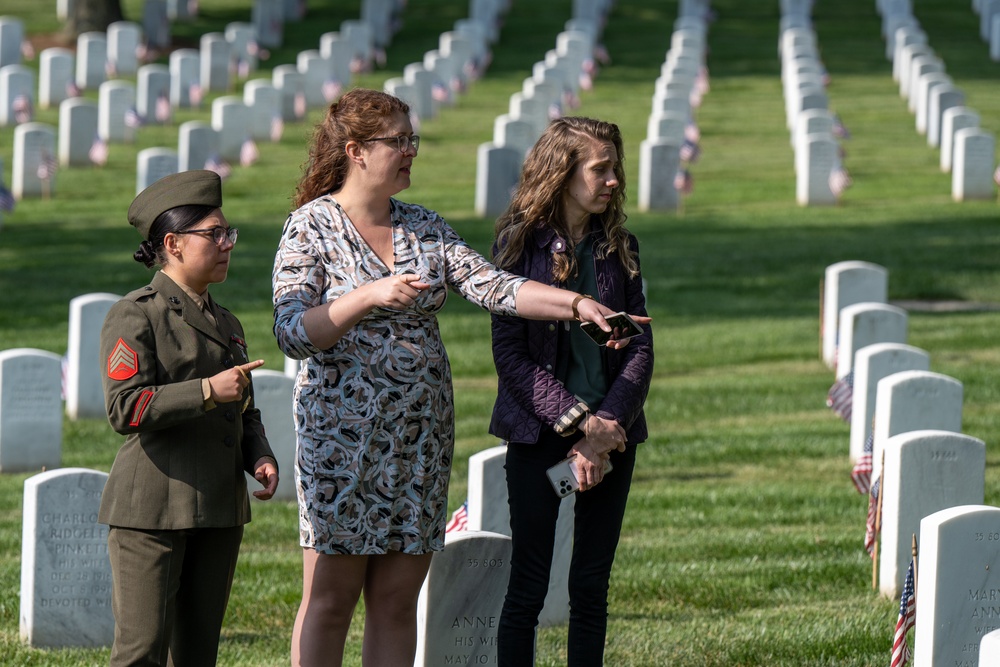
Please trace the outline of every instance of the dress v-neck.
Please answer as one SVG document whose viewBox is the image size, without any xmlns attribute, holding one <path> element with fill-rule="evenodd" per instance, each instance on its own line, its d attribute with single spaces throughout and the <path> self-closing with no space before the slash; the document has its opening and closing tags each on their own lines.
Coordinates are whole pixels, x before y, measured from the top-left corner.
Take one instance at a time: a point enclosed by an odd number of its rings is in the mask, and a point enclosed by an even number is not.
<svg viewBox="0 0 1000 667">
<path fill-rule="evenodd" d="M 387 263 L 373 248 L 351 219 L 344 208 L 331 196 L 332 201 L 341 214 L 345 222 L 353 229 L 359 240 L 366 250 L 368 256 L 378 262 L 382 269 L 385 275 L 393 275 L 395 271 L 396 259 L 396 242 L 395 225 L 393 221 L 393 207 L 390 201 L 390 236 L 392 256 L 392 264 Z"/>
</svg>

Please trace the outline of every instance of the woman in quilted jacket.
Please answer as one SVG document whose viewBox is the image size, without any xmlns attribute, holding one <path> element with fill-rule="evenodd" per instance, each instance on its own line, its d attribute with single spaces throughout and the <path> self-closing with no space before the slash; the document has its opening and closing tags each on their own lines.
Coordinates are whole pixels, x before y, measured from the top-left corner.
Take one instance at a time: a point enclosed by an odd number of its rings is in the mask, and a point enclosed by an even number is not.
<svg viewBox="0 0 1000 667">
<path fill-rule="evenodd" d="M 653 369 L 652 335 L 646 313 L 636 238 L 624 228 L 625 189 L 621 133 L 615 124 L 587 118 L 565 117 L 552 122 L 529 153 L 511 205 L 496 222 L 495 265 L 525 277 L 590 296 L 614 310 L 632 314 L 642 332 L 632 338 L 596 344 L 576 323 L 529 320 L 513 316 L 493 315 L 493 354 L 500 381 L 490 432 L 507 442 L 506 467 L 513 546 L 510 580 L 498 629 L 499 664 L 506 667 L 533 665 L 535 628 L 547 593 L 560 498 L 545 471 L 570 456 L 580 488 L 575 501 L 574 541 L 569 576 L 570 610 L 568 660 L 570 667 L 602 665 L 607 621 L 607 597 L 611 570 L 621 528 L 638 445 L 648 437 L 643 408 Z"/>
</svg>

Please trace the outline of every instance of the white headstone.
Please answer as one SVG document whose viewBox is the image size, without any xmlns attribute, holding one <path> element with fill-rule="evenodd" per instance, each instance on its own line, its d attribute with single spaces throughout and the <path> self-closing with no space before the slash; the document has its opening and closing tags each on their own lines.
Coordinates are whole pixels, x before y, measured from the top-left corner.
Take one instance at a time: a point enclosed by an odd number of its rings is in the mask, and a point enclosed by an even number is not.
<svg viewBox="0 0 1000 667">
<path fill-rule="evenodd" d="M 0 69 L 0 126 L 9 126 L 33 121 L 33 107 L 35 98 L 34 87 L 35 78 L 32 70 L 22 65 L 8 65 Z"/>
<path fill-rule="evenodd" d="M 200 39 L 200 85 L 205 92 L 223 92 L 230 89 L 230 68 L 231 60 L 230 45 L 223 33 L 211 32 L 202 35 Z"/>
<path fill-rule="evenodd" d="M 198 107 L 205 91 L 202 81 L 201 64 L 201 56 L 198 50 L 185 48 L 174 50 L 169 56 L 170 89 L 170 103 L 173 108 L 185 108 Z"/>
<path fill-rule="evenodd" d="M 993 180 L 995 161 L 995 138 L 993 134 L 975 127 L 971 127 L 955 131 L 954 138 L 955 143 L 952 170 L 952 198 L 956 201 L 979 199 L 990 200 L 996 197 L 996 186 Z"/>
<path fill-rule="evenodd" d="M 272 83 L 279 92 L 281 97 L 281 113 L 284 121 L 298 121 L 305 117 L 307 106 L 305 99 L 305 95 L 303 78 L 295 65 L 279 65 L 272 70 Z"/>
<path fill-rule="evenodd" d="M 905 99 L 910 99 L 910 78 L 912 61 L 916 58 L 922 56 L 934 56 L 934 50 L 925 42 L 916 42 L 903 47 L 900 51 L 900 55 L 893 61 L 894 73 L 898 72 L 898 77 L 900 96 Z"/>
<path fill-rule="evenodd" d="M 272 48 L 280 46 L 283 42 L 284 14 L 283 8 L 280 0 L 254 0 L 251 16 L 251 21 L 256 31 L 259 44 L 265 47 Z"/>
<path fill-rule="evenodd" d="M 61 466 L 62 422 L 63 409 L 61 395 L 62 374 L 60 356 L 40 349 L 14 348 L 0 351 L 0 472 L 7 473 L 34 471 Z"/>
<path fill-rule="evenodd" d="M 478 216 L 485 217 L 494 217 L 502 213 L 510 202 L 512 193 L 518 182 L 522 159 L 522 155 L 517 149 L 497 146 L 491 143 L 485 143 L 478 146 L 477 155 L 476 188 L 475 193 L 475 209 Z"/>
<path fill-rule="evenodd" d="M 167 49 L 171 43 L 171 33 L 166 2 L 165 0 L 144 0 L 142 16 L 142 28 L 148 47 L 155 50 Z"/>
<path fill-rule="evenodd" d="M 897 343 L 876 343 L 858 349 L 854 356 L 853 368 L 852 403 L 850 441 L 850 459 L 852 463 L 858 460 L 863 454 L 866 441 L 872 434 L 872 422 L 875 412 L 876 394 L 878 382 L 883 378 L 895 373 L 914 370 L 923 371 L 929 370 L 930 360 L 927 352 L 913 346 Z"/>
<path fill-rule="evenodd" d="M 16 199 L 37 196 L 48 196 L 54 194 L 56 177 L 53 169 L 48 179 L 42 179 L 40 169 L 44 162 L 54 165 L 57 159 L 56 150 L 56 131 L 52 126 L 44 123 L 26 123 L 17 126 L 14 130 L 14 147 L 12 167 L 12 192 Z"/>
<path fill-rule="evenodd" d="M 0 67 L 11 65 L 20 65 L 22 61 L 22 46 L 24 38 L 24 26 L 22 20 L 14 16 L 0 16 Z"/>
<path fill-rule="evenodd" d="M 141 28 L 137 23 L 126 21 L 118 21 L 110 24 L 107 29 L 107 54 L 111 69 L 115 76 L 130 76 L 135 75 L 138 69 L 138 51 L 142 41 L 142 33 Z"/>
<path fill-rule="evenodd" d="M 836 363 L 840 313 L 843 308 L 851 304 L 864 302 L 885 303 L 887 299 L 888 279 L 888 271 L 883 267 L 873 263 L 861 261 L 842 261 L 827 266 L 824 275 L 821 325 L 822 331 L 822 359 L 832 369 Z"/>
<path fill-rule="evenodd" d="M 846 306 L 840 311 L 839 320 L 836 377 L 843 378 L 853 370 L 854 357 L 858 350 L 875 343 L 905 343 L 907 338 L 908 318 L 906 311 L 898 307 L 883 303 L 861 302 Z"/>
<path fill-rule="evenodd" d="M 330 104 L 338 96 L 337 92 L 340 87 L 339 82 L 334 82 L 333 69 L 328 60 L 322 56 L 318 50 L 308 50 L 298 53 L 296 60 L 297 68 L 303 79 L 303 84 L 306 103 L 309 108 L 323 108 Z"/>
<path fill-rule="evenodd" d="M 245 82 L 243 99 L 250 111 L 250 129 L 252 138 L 257 141 L 266 140 L 274 140 L 275 135 L 272 131 L 275 121 L 281 119 L 281 99 L 279 91 L 273 86 L 270 80 L 264 79 L 256 79 Z"/>
<path fill-rule="evenodd" d="M 264 369 L 257 369 L 252 374 L 254 389 L 254 403 L 261 413 L 261 419 L 266 431 L 269 442 L 280 472 L 283 477 L 273 499 L 293 501 L 297 498 L 293 472 L 295 460 L 296 436 L 293 411 L 293 394 L 295 381 L 282 372 Z M 248 473 L 247 480 L 250 491 L 261 488 L 259 483 Z"/>
<path fill-rule="evenodd" d="M 528 121 L 516 119 L 507 114 L 502 114 L 495 119 L 494 124 L 493 143 L 497 146 L 514 148 L 519 151 L 522 160 L 535 142 L 534 128 Z"/>
<path fill-rule="evenodd" d="M 296 378 L 302 367 L 302 362 L 299 360 L 285 357 L 284 364 L 284 374 L 288 377 L 294 379 Z"/>
<path fill-rule="evenodd" d="M 138 73 L 136 96 L 136 109 L 145 124 L 165 124 L 170 122 L 170 93 L 171 77 L 167 65 L 149 64 L 140 67 Z"/>
<path fill-rule="evenodd" d="M 926 135 L 929 129 L 930 107 L 930 102 L 933 91 L 939 87 L 952 84 L 952 78 L 943 72 L 930 72 L 920 76 L 917 80 L 917 89 L 915 109 L 915 123 L 917 131 L 922 135 Z"/>
<path fill-rule="evenodd" d="M 223 96 L 213 100 L 211 124 L 218 134 L 218 142 L 219 154 L 224 160 L 238 162 L 244 142 L 251 137 L 250 120 L 250 111 L 241 98 L 234 96 Z"/>
<path fill-rule="evenodd" d="M 59 108 L 58 147 L 59 162 L 61 166 L 86 166 L 91 165 L 90 150 L 98 136 L 98 105 L 88 99 L 80 98 L 73 98 L 62 101 Z"/>
<path fill-rule="evenodd" d="M 831 187 L 830 178 L 838 159 L 838 146 L 831 134 L 806 135 L 797 146 L 796 157 L 796 200 L 800 206 L 830 205 L 837 204 L 838 198 Z"/>
<path fill-rule="evenodd" d="M 904 27 L 898 29 L 893 46 L 892 58 L 893 66 L 893 80 L 898 83 L 900 79 L 903 49 L 914 44 L 927 44 L 927 36 L 925 32 L 918 27 Z"/>
<path fill-rule="evenodd" d="M 107 39 L 105 33 L 92 31 L 80 34 L 77 39 L 76 60 L 76 85 L 81 90 L 95 90 L 107 77 Z"/>
<path fill-rule="evenodd" d="M 965 99 L 964 93 L 952 85 L 946 83 L 930 90 L 929 95 L 927 125 L 927 142 L 929 147 L 940 147 L 942 138 L 943 114 L 949 109 L 963 106 Z"/>
<path fill-rule="evenodd" d="M 680 144 L 674 141 L 662 139 L 644 139 L 640 145 L 639 184 L 639 211 L 677 211 L 680 203 L 679 194 L 675 185 L 675 177 L 680 166 L 679 152 Z"/>
<path fill-rule="evenodd" d="M 39 106 L 43 109 L 48 109 L 73 96 L 75 92 L 74 63 L 74 55 L 72 51 L 63 48 L 53 47 L 42 51 L 40 55 L 39 80 Z"/>
<path fill-rule="evenodd" d="M 886 377 L 878 382 L 876 392 L 876 405 L 873 426 L 873 438 L 872 481 L 880 477 L 882 468 L 882 453 L 889 438 L 902 433 L 921 430 L 937 430 L 961 432 L 963 389 L 962 383 L 951 377 L 928 371 L 903 371 Z"/>
<path fill-rule="evenodd" d="M 198 10 L 198 5 L 197 0 L 167 0 L 167 14 L 169 19 L 174 22 L 187 22 L 197 17 Z"/>
<path fill-rule="evenodd" d="M 509 577 L 511 546 L 509 537 L 493 533 L 463 531 L 448 534 L 445 549 L 434 553 L 428 574 L 420 593 L 417 614 L 417 647 L 414 667 L 434 667 L 451 664 L 460 665 L 496 664 L 497 628 Z"/>
<path fill-rule="evenodd" d="M 369 69 L 374 58 L 374 41 L 371 26 L 360 20 L 349 20 L 341 22 L 339 31 L 343 39 L 347 40 L 352 46 L 353 58 L 363 70 Z"/>
<path fill-rule="evenodd" d="M 329 61 L 333 77 L 344 89 L 351 83 L 351 70 L 353 51 L 353 46 L 349 41 L 341 37 L 340 32 L 330 32 L 322 35 L 320 39 L 320 54 Z"/>
<path fill-rule="evenodd" d="M 688 119 L 680 113 L 654 113 L 649 116 L 647 123 L 647 133 L 646 138 L 652 140 L 662 139 L 678 145 L 683 143 L 685 136 L 685 131 L 688 124 Z"/>
<path fill-rule="evenodd" d="M 972 127 L 980 127 L 980 115 L 968 107 L 958 106 L 946 109 L 942 115 L 942 125 L 940 141 L 940 163 L 941 171 L 946 173 L 952 170 L 954 158 L 954 135 L 959 130 Z"/>
<path fill-rule="evenodd" d="M 998 628 L 997 597 L 1000 583 L 1000 508 L 977 505 L 966 505 L 943 510 L 924 518 L 921 522 L 917 582 L 914 658 L 913 667 L 938 667 L 942 665 L 974 665 L 979 653 L 980 639 Z"/>
<path fill-rule="evenodd" d="M 110 143 L 126 143 L 134 141 L 135 128 L 133 123 L 127 122 L 128 113 L 135 107 L 135 87 L 131 82 L 120 80 L 113 80 L 102 83 L 99 89 L 98 104 L 98 134 L 104 140 Z"/>
<path fill-rule="evenodd" d="M 977 438 L 949 431 L 920 430 L 899 434 L 889 438 L 885 445 L 884 471 L 881 477 L 881 543 L 879 555 L 879 587 L 881 594 L 898 600 L 903 588 L 907 567 L 912 555 L 911 536 L 916 534 L 918 547 L 921 543 L 920 520 L 942 509 L 963 505 L 982 504 L 984 496 L 985 462 L 985 443 Z"/>
<path fill-rule="evenodd" d="M 506 477 L 504 466 L 507 446 L 499 445 L 476 453 L 469 457 L 468 488 L 468 531 L 486 531 L 509 536 L 511 532 Z M 544 605 L 539 617 L 539 624 L 544 627 L 563 624 L 569 621 L 568 577 L 573 543 L 575 494 L 571 494 L 562 500 L 556 525 L 556 536 L 548 589 Z"/>
<path fill-rule="evenodd" d="M 995 16 L 1000 15 L 1000 0 L 982 0 L 980 6 L 980 36 L 982 40 L 988 42 L 990 37 L 990 32 L 992 23 Z"/>
<path fill-rule="evenodd" d="M 122 297 L 108 293 L 91 293 L 72 298 L 69 307 L 69 332 L 66 377 L 66 411 L 69 418 L 75 420 L 82 418 L 107 418 L 102 385 L 102 379 L 106 370 L 103 366 L 100 351 L 100 335 L 104 320 L 109 310 Z"/>
<path fill-rule="evenodd" d="M 436 115 L 436 104 L 433 95 L 434 74 L 426 70 L 422 63 L 412 63 L 404 66 L 403 77 L 404 81 L 412 87 L 411 111 L 420 119 L 430 119 Z"/>
<path fill-rule="evenodd" d="M 203 121 L 192 120 L 184 122 L 178 127 L 177 171 L 183 171 L 204 169 L 209 159 L 219 155 L 219 134 L 210 124 Z"/>
<path fill-rule="evenodd" d="M 534 127 L 536 140 L 545 130 L 549 122 L 547 104 L 535 97 L 519 92 L 511 95 L 509 103 L 509 115 L 514 118 L 528 121 Z"/>
<path fill-rule="evenodd" d="M 233 22 L 226 25 L 224 34 L 230 46 L 230 53 L 236 64 L 237 76 L 244 78 L 257 69 L 259 57 L 259 50 L 256 30 L 251 23 Z"/>
<path fill-rule="evenodd" d="M 107 547 L 108 527 L 97 522 L 101 497 L 108 475 L 102 472 L 80 468 L 66 468 L 45 472 L 28 478 L 24 485 L 21 561 L 20 614 L 20 638 L 32 647 L 93 647 L 110 646 L 114 636 L 114 622 L 111 605 L 112 579 Z"/>
<path fill-rule="evenodd" d="M 178 155 L 176 151 L 160 147 L 155 147 L 140 150 L 137 155 L 136 182 L 136 195 L 157 180 L 171 174 L 178 173 Z"/>
<path fill-rule="evenodd" d="M 993 18 L 991 22 L 989 44 L 989 54 L 991 61 L 995 62 L 1000 61 L 1000 14 L 994 14 Z"/>
<path fill-rule="evenodd" d="M 806 146 L 807 137 L 811 135 L 823 135 L 832 136 L 834 125 L 834 114 L 826 109 L 810 109 L 797 115 L 796 124 L 790 140 L 793 148 L 797 151 L 800 144 Z"/>
<path fill-rule="evenodd" d="M 993 665 L 1000 664 L 1000 629 L 989 632 L 981 638 L 978 663 L 978 667 L 986 667 Z M 997 22 L 995 18 L 994 23 Z"/>
</svg>

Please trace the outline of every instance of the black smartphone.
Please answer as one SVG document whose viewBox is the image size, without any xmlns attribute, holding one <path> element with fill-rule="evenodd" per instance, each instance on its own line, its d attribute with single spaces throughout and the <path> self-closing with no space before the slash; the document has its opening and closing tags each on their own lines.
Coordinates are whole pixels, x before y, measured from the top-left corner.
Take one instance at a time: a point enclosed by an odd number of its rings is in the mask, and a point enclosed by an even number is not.
<svg viewBox="0 0 1000 667">
<path fill-rule="evenodd" d="M 612 340 L 625 340 L 643 333 L 640 326 L 625 312 L 619 312 L 605 317 L 612 330 L 608 332 L 603 331 L 598 325 L 592 322 L 581 322 L 580 327 L 596 344 L 603 345 Z"/>
</svg>

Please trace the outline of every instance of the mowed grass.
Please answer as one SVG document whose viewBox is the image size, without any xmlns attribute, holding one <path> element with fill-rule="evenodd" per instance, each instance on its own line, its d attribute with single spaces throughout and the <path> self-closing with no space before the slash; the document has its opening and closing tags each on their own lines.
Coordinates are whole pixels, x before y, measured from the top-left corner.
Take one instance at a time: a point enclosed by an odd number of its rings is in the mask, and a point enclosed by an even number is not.
<svg viewBox="0 0 1000 667">
<path fill-rule="evenodd" d="M 834 374 L 818 358 L 819 284 L 827 264 L 864 259 L 887 267 L 891 300 L 999 303 L 997 201 L 952 203 L 949 181 L 898 94 L 872 0 L 817 3 L 814 17 L 821 53 L 831 76 L 829 102 L 853 135 L 844 145 L 854 184 L 838 207 L 801 209 L 794 202 L 793 156 L 785 123 L 777 50 L 779 3 L 716 0 L 709 35 L 710 90 L 698 112 L 703 152 L 693 171 L 695 186 L 680 215 L 637 212 L 638 158 L 653 91 L 677 13 L 677 1 L 618 0 L 603 36 L 611 58 L 573 112 L 613 120 L 625 133 L 630 227 L 639 237 L 655 336 L 656 365 L 647 407 L 651 438 L 642 445 L 612 581 L 606 664 L 618 666 L 885 665 L 889 656 L 898 603 L 871 592 L 871 563 L 862 547 L 866 502 L 849 483 L 848 428 L 823 403 Z M 29 346 L 64 353 L 69 299 L 88 292 L 122 293 L 146 283 L 150 274 L 130 259 L 139 239 L 124 219 L 134 192 L 135 154 L 142 147 L 176 145 L 176 123 L 209 115 L 203 110 L 180 112 L 171 127 L 145 127 L 132 146 L 114 146 L 105 168 L 60 170 L 56 198 L 21 202 L 0 231 L 0 349 Z M 489 248 L 493 222 L 474 215 L 475 152 L 537 61 L 543 59 L 572 10 L 569 0 L 513 1 L 486 77 L 419 130 L 424 140 L 410 189 L 400 197 L 438 210 L 478 249 Z M 315 110 L 307 123 L 288 126 L 280 144 L 262 144 L 259 164 L 235 170 L 225 187 L 225 214 L 242 230 L 228 280 L 212 293 L 243 320 L 252 352 L 276 370 L 284 363 L 271 335 L 270 268 L 312 124 L 322 116 Z M 257 503 L 245 539 L 219 654 L 222 665 L 286 665 L 301 576 L 294 505 Z M 909 342 L 930 352 L 932 369 L 964 382 L 963 431 L 987 443 L 986 503 L 1000 501 L 997 400 L 1000 393 L 1000 314 L 987 310 L 940 313 L 914 309 L 909 315 Z M 454 509 L 465 499 L 468 456 L 497 443 L 486 431 L 495 393 L 488 316 L 455 297 L 440 318 L 455 374 L 458 444 L 448 504 Z M 915 10 L 933 45 L 988 131 L 997 131 L 1000 103 L 997 74 L 968 3 L 922 0 Z M 107 650 L 39 650 L 22 647 L 18 634 L 22 475 L 0 476 L 0 663 L 15 665 L 95 665 L 107 662 Z M 437 36 L 468 14 L 465 1 L 415 0 L 409 3 L 383 69 L 357 77 L 356 85 L 377 87 L 437 45 Z M 274 50 L 266 68 L 293 61 L 298 50 L 317 47 L 320 35 L 359 15 L 360 2 L 310 0 L 308 21 L 286 26 L 286 47 Z M 64 423 L 64 465 L 108 470 L 120 441 L 102 419 Z M 200 34 L 249 17 L 250 0 L 202 0 L 199 21 L 175 27 L 177 44 L 193 45 Z M 9 0 L 3 11 L 21 17 L 36 40 L 60 29 L 49 6 L 32 0 Z M 538 634 L 538 665 L 566 664 L 565 627 L 555 627 Z M 9 184 L 13 129 L 0 129 L 0 154 Z M 348 664 L 360 665 L 361 609 L 349 640 Z M 123 1 L 128 16 L 138 17 L 142 0 Z M 37 118 L 55 125 L 58 112 L 44 109 Z"/>
</svg>

